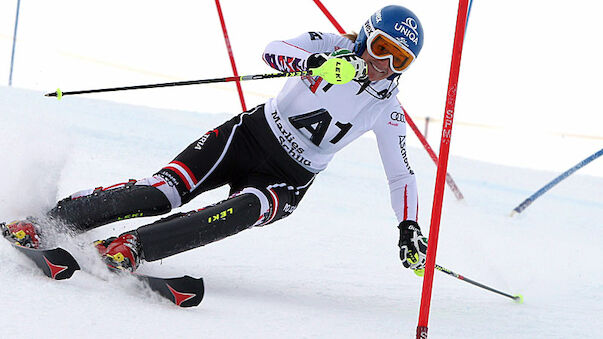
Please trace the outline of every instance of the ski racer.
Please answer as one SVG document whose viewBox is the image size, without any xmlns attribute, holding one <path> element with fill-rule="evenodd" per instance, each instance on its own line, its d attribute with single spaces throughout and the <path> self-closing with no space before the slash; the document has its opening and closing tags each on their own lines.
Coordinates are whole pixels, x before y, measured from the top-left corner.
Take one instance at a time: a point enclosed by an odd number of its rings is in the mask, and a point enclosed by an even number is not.
<svg viewBox="0 0 603 339">
<path fill-rule="evenodd" d="M 264 226 L 289 216 L 296 208 L 319 173 L 326 168 L 336 152 L 369 130 L 374 132 L 389 185 L 392 206 L 398 221 L 400 258 L 404 266 L 421 275 L 425 264 L 427 242 L 417 222 L 418 201 L 416 179 L 407 159 L 405 149 L 406 127 L 404 114 L 396 98 L 398 79 L 416 59 L 423 45 L 423 30 L 420 22 L 413 12 L 401 6 L 387 6 L 374 13 L 361 28 L 359 34 L 339 35 L 329 33 L 309 32 L 292 39 L 272 42 L 264 49 L 263 60 L 271 67 L 280 71 L 297 71 L 315 68 L 332 58 L 344 59 L 355 67 L 354 81 L 340 85 L 331 85 L 319 77 L 307 76 L 289 79 L 277 96 L 254 108 L 238 115 L 195 140 L 169 163 L 150 177 L 81 191 L 61 200 L 46 214 L 50 219 L 66 225 L 76 231 L 84 232 L 115 221 L 137 217 L 162 215 L 186 203 L 203 192 L 225 185 L 231 186 L 229 198 L 212 205 L 185 213 L 176 213 L 117 236 L 95 242 L 95 246 L 109 267 L 135 271 L 142 260 L 155 261 L 228 237 L 251 227 Z M 5 233 L 24 246 L 38 247 L 43 239 L 43 222 L 31 218 L 4 225 Z"/>
</svg>

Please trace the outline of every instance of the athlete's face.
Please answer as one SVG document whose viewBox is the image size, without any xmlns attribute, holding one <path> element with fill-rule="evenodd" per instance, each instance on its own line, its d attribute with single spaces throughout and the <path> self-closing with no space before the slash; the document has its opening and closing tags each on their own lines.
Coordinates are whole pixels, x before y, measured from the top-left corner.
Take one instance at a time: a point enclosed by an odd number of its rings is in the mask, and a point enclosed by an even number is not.
<svg viewBox="0 0 603 339">
<path fill-rule="evenodd" d="M 371 56 L 366 49 L 365 50 L 361 57 L 367 64 L 368 77 L 370 81 L 377 81 L 385 79 L 390 76 L 394 73 L 391 69 L 389 63 L 389 59 L 377 59 Z"/>
</svg>

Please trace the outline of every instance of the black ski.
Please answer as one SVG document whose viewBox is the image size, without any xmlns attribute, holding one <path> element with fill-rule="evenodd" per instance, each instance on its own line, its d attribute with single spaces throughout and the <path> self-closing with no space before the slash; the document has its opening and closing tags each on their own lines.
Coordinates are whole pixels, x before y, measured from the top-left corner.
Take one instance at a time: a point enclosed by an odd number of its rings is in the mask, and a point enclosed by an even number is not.
<svg viewBox="0 0 603 339">
<path fill-rule="evenodd" d="M 36 249 L 25 247 L 15 243 L 9 237 L 4 237 L 13 247 L 26 256 L 35 263 L 37 267 L 41 269 L 46 276 L 56 280 L 62 280 L 70 278 L 76 270 L 81 269 L 73 256 L 65 250 L 59 247 L 50 249 Z"/>
<path fill-rule="evenodd" d="M 202 278 L 194 278 L 186 275 L 184 276 L 172 278 L 161 278 L 134 272 L 132 273 L 107 265 L 107 268 L 112 272 L 119 274 L 130 274 L 142 282 L 152 290 L 161 296 L 171 301 L 178 306 L 183 307 L 191 307 L 198 306 L 202 300 L 204 295 L 204 284 Z"/>
<path fill-rule="evenodd" d="M 184 276 L 172 278 L 162 278 L 134 273 L 133 274 L 136 278 L 142 281 L 154 291 L 163 297 L 168 299 L 178 306 L 183 307 L 191 307 L 198 306 L 202 300 L 204 295 L 204 285 L 202 277 L 197 279 L 186 275 Z"/>
<path fill-rule="evenodd" d="M 199 305 L 204 296 L 204 284 L 202 278 L 195 278 L 188 276 L 184 276 L 172 278 L 162 278 L 136 273 L 130 273 L 135 277 L 161 296 L 168 299 L 178 306 L 183 307 L 193 307 Z M 11 237 L 6 235 L 5 223 L 0 223 L 2 230 L 3 238 L 7 240 L 15 249 L 22 253 L 35 263 L 37 267 L 41 269 L 44 274 L 49 277 L 56 280 L 62 280 L 70 278 L 76 270 L 80 270 L 80 267 L 74 257 L 67 251 L 59 247 L 48 249 L 36 249 L 22 246 L 15 242 Z M 106 266 L 112 271 L 118 273 L 125 273 L 124 271 Z"/>
</svg>

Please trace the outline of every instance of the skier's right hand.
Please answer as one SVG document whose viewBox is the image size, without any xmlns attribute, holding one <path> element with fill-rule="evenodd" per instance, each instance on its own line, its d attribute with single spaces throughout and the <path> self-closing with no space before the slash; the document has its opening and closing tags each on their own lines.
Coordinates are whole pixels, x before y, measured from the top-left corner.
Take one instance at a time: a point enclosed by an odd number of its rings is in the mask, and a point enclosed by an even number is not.
<svg viewBox="0 0 603 339">
<path fill-rule="evenodd" d="M 409 220 L 403 220 L 398 226 L 400 233 L 399 245 L 400 251 L 400 258 L 404 267 L 412 269 L 416 275 L 423 277 L 427 251 L 427 238 L 422 235 L 419 225 L 415 221 Z"/>
<path fill-rule="evenodd" d="M 319 53 L 311 54 L 307 59 L 306 63 L 307 69 L 311 69 L 320 67 L 323 63 L 330 59 L 335 58 L 339 58 L 347 61 L 354 66 L 356 72 L 353 79 L 356 80 L 361 81 L 366 79 L 368 75 L 367 70 L 367 65 L 365 61 L 354 53 L 348 50 L 344 49 L 336 50 L 329 55 L 325 53 Z"/>
</svg>

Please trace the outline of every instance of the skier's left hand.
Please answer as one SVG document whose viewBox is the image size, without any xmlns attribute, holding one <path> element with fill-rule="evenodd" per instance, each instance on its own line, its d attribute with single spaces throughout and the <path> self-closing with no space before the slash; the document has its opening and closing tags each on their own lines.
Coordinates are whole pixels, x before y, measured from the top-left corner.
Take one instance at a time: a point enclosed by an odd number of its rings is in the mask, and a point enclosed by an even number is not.
<svg viewBox="0 0 603 339">
<path fill-rule="evenodd" d="M 400 258 L 404 267 L 412 269 L 416 275 L 423 277 L 424 271 L 426 259 L 427 247 L 427 238 L 422 235 L 419 225 L 415 221 L 409 220 L 403 220 L 398 226 L 400 233 L 399 245 L 400 251 Z"/>
</svg>

